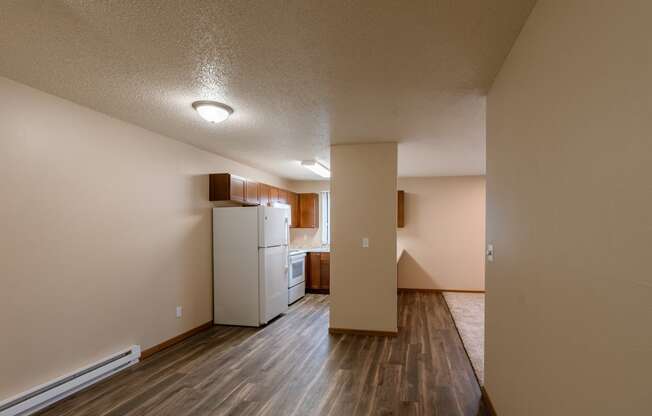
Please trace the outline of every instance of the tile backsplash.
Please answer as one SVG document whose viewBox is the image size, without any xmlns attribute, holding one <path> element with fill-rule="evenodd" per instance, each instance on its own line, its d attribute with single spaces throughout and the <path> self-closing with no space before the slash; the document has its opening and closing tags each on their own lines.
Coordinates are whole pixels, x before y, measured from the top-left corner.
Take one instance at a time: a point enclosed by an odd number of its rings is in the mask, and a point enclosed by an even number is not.
<svg viewBox="0 0 652 416">
<path fill-rule="evenodd" d="M 290 248 L 317 248 L 322 246 L 321 241 L 321 233 L 319 228 L 290 228 Z"/>
</svg>

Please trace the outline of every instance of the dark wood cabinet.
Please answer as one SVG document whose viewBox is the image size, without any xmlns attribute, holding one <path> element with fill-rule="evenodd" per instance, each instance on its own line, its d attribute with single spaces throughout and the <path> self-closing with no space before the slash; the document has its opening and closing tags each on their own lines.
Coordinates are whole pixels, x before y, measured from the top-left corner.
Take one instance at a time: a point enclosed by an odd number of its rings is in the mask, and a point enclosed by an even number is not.
<svg viewBox="0 0 652 416">
<path fill-rule="evenodd" d="M 259 204 L 262 205 L 268 205 L 270 201 L 270 186 L 262 183 L 258 183 Z"/>
<path fill-rule="evenodd" d="M 397 194 L 397 228 L 404 228 L 405 224 L 405 191 L 399 190 Z"/>
<path fill-rule="evenodd" d="M 307 254 L 306 279 L 306 291 L 314 293 L 330 293 L 330 253 L 322 252 L 310 252 Z"/>
<path fill-rule="evenodd" d="M 245 202 L 245 195 L 246 179 L 232 175 L 230 175 L 230 199 L 234 201 Z"/>
<path fill-rule="evenodd" d="M 278 202 L 284 204 L 288 204 L 288 191 L 280 189 L 278 189 Z"/>
<path fill-rule="evenodd" d="M 317 193 L 296 193 L 227 173 L 209 174 L 209 201 L 225 202 L 242 205 L 262 205 L 269 206 L 277 203 L 288 204 L 291 208 L 291 228 L 319 228 L 319 197 Z"/>
<path fill-rule="evenodd" d="M 317 193 L 301 193 L 299 196 L 299 228 L 319 228 L 319 197 Z"/>
<path fill-rule="evenodd" d="M 308 276 L 307 289 L 316 290 L 321 289 L 320 278 L 321 271 L 320 258 L 320 253 L 316 252 L 312 252 L 307 254 L 308 262 L 307 268 Z"/>
<path fill-rule="evenodd" d="M 247 179 L 226 173 L 222 173 L 220 174 L 211 174 L 209 177 L 209 199 L 212 201 L 231 201 L 241 203 L 246 203 L 246 180 Z"/>
<path fill-rule="evenodd" d="M 274 204 L 278 202 L 279 191 L 278 188 L 277 188 L 270 186 L 270 193 L 269 202 L 270 204 Z"/>
<path fill-rule="evenodd" d="M 299 195 L 293 192 L 288 191 L 287 196 L 287 202 L 291 209 L 291 227 L 295 228 L 299 226 Z"/>
<path fill-rule="evenodd" d="M 326 253 L 322 252 L 324 253 L 320 253 L 320 289 L 329 291 L 330 287 L 330 253 Z"/>
<path fill-rule="evenodd" d="M 258 183 L 247 179 L 245 187 L 246 191 L 245 192 L 245 199 L 248 204 L 252 204 L 256 205 L 259 204 L 259 194 Z"/>
</svg>

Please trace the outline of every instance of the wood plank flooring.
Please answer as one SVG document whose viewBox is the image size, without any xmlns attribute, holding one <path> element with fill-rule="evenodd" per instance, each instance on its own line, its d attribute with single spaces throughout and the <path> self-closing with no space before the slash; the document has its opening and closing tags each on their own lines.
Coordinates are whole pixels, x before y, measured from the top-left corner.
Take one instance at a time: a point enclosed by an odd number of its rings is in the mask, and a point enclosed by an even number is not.
<svg viewBox="0 0 652 416">
<path fill-rule="evenodd" d="M 403 415 L 489 415 L 482 403 L 478 384 L 442 297 L 435 293 L 400 293 L 399 298 L 399 333 L 397 337 L 384 337 L 328 334 L 329 297 L 325 295 L 310 295 L 293 306 L 287 314 L 261 329 L 217 326 L 159 353 L 119 374 L 69 398 L 40 413 L 47 416 L 88 415 L 124 416 L 141 415 Z"/>
</svg>

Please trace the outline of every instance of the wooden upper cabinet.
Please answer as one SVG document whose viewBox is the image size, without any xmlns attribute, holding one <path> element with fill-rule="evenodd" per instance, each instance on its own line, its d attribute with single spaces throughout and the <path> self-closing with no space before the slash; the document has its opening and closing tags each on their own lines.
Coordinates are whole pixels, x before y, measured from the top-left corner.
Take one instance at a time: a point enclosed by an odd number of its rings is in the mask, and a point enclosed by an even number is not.
<svg viewBox="0 0 652 416">
<path fill-rule="evenodd" d="M 260 202 L 259 198 L 259 194 L 258 183 L 247 179 L 246 184 L 246 189 L 245 198 L 247 203 L 250 204 L 256 205 Z"/>
<path fill-rule="evenodd" d="M 319 228 L 319 198 L 317 193 L 301 193 L 299 196 L 299 228 Z"/>
<path fill-rule="evenodd" d="M 284 204 L 288 204 L 288 191 L 280 189 L 278 189 L 278 202 Z"/>
<path fill-rule="evenodd" d="M 245 195 L 246 179 L 232 175 L 230 175 L 230 194 L 231 200 L 241 202 L 245 202 Z"/>
<path fill-rule="evenodd" d="M 211 174 L 209 177 L 209 199 L 212 201 L 233 201 L 241 203 L 245 203 L 245 195 L 246 179 L 226 173 L 220 173 L 218 174 Z"/>
<path fill-rule="evenodd" d="M 269 202 L 270 204 L 274 204 L 278 202 L 278 188 L 277 188 L 270 186 L 270 193 Z"/>
<path fill-rule="evenodd" d="M 302 228 L 319 228 L 319 197 L 317 193 L 311 193 L 299 194 L 254 181 L 227 173 L 209 174 L 209 197 L 210 201 L 229 202 L 244 205 L 260 205 L 269 206 L 277 203 L 288 204 L 291 208 L 291 227 Z"/>
<path fill-rule="evenodd" d="M 269 204 L 270 200 L 270 186 L 259 182 L 258 186 L 259 204 L 267 206 Z"/>
<path fill-rule="evenodd" d="M 299 227 L 299 195 L 293 192 L 288 192 L 287 195 L 288 202 L 287 202 L 291 209 L 291 220 L 290 227 Z"/>
<path fill-rule="evenodd" d="M 397 227 L 400 228 L 404 228 L 405 224 L 405 192 L 401 190 L 398 191 L 397 200 Z"/>
</svg>

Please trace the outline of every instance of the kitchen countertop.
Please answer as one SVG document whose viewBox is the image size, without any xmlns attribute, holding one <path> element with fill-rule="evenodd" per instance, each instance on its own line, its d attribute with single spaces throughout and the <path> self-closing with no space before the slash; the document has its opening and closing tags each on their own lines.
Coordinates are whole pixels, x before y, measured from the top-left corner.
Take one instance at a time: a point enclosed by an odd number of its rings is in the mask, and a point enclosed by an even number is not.
<svg viewBox="0 0 652 416">
<path fill-rule="evenodd" d="M 290 249 L 289 252 L 290 255 L 303 253 L 316 252 L 326 252 L 326 253 L 330 252 L 330 248 L 328 247 L 318 247 L 314 248 L 302 248 Z"/>
</svg>

